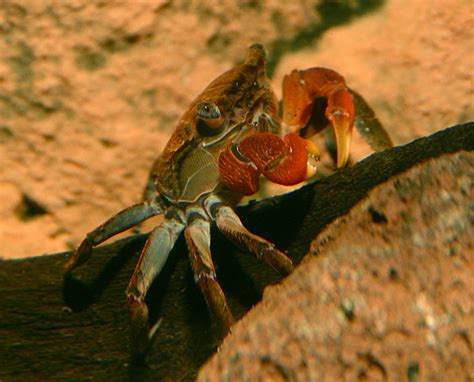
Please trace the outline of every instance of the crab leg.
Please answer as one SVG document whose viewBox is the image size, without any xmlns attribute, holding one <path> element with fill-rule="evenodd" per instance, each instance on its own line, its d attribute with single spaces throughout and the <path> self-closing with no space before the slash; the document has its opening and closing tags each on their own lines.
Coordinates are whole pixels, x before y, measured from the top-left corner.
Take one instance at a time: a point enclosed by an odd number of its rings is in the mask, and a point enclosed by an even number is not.
<svg viewBox="0 0 474 382">
<path fill-rule="evenodd" d="M 292 261 L 282 252 L 277 249 L 274 244 L 252 233 L 245 228 L 236 213 L 230 207 L 226 206 L 216 197 L 211 197 L 206 200 L 206 208 L 215 219 L 218 229 L 231 241 L 241 249 L 255 254 L 257 258 L 262 259 L 275 269 L 281 274 L 286 275 L 292 271 L 293 267 Z"/>
<path fill-rule="evenodd" d="M 333 70 L 322 68 L 311 68 L 303 71 L 294 70 L 290 75 L 285 76 L 283 83 L 283 95 L 282 99 L 283 111 L 282 122 L 292 131 L 300 130 L 305 127 L 310 120 L 316 98 L 323 97 L 327 100 L 327 106 L 325 110 L 325 117 L 330 121 L 335 133 L 337 148 L 337 166 L 342 167 L 347 163 L 351 141 L 355 110 L 352 96 L 342 76 Z M 316 126 L 316 133 L 326 126 L 325 120 L 320 126 Z"/>
<path fill-rule="evenodd" d="M 370 147 L 376 151 L 387 149 L 393 147 L 393 144 L 390 138 L 373 111 L 362 96 L 354 90 L 350 89 L 354 102 L 356 112 L 355 113 L 355 117 L 354 126 L 361 135 L 370 146 Z"/>
<path fill-rule="evenodd" d="M 191 264 L 194 274 L 195 281 L 203 294 L 209 309 L 218 321 L 223 332 L 227 333 L 234 320 L 232 313 L 228 305 L 224 294 L 216 279 L 216 274 L 211 255 L 210 248 L 210 225 L 208 221 L 198 217 L 191 221 L 185 231 L 185 237 L 189 253 Z"/>
<path fill-rule="evenodd" d="M 128 286 L 126 292 L 128 307 L 130 315 L 132 332 L 132 353 L 136 356 L 141 356 L 145 354 L 146 350 L 158 327 L 159 321 L 150 329 L 148 321 L 148 308 L 145 302 L 145 296 L 152 282 L 162 269 L 179 235 L 184 228 L 184 224 L 177 219 L 171 219 L 166 221 L 151 232 L 146 242 Z"/>
<path fill-rule="evenodd" d="M 128 229 L 149 218 L 163 212 L 162 208 L 156 200 L 148 200 L 129 207 L 123 210 L 92 231 L 87 234 L 84 240 L 65 265 L 67 272 L 70 272 L 88 260 L 91 256 L 93 247 L 99 244 L 113 236 Z"/>
</svg>

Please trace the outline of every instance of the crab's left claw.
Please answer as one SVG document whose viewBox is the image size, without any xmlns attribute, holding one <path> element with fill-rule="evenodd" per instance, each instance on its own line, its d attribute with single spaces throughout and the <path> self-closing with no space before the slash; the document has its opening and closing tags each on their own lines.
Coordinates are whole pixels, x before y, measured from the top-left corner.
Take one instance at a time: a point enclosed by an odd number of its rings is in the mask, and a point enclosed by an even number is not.
<svg viewBox="0 0 474 382">
<path fill-rule="evenodd" d="M 290 131 L 296 132 L 306 127 L 311 120 L 312 131 L 309 135 L 319 132 L 330 122 L 334 130 L 337 147 L 337 166 L 342 168 L 347 162 L 349 155 L 355 111 L 353 99 L 343 77 L 333 70 L 322 68 L 311 68 L 303 71 L 295 70 L 289 75 L 285 76 L 283 83 L 283 122 Z M 323 97 L 326 101 L 326 107 L 324 111 L 324 117 L 319 117 L 313 113 L 317 99 Z"/>
<path fill-rule="evenodd" d="M 352 135 L 352 131 L 354 120 L 354 109 L 352 97 L 347 88 L 340 88 L 333 92 L 328 99 L 328 106 L 325 114 L 333 127 L 335 135 L 337 147 L 337 166 L 342 167 L 347 163 L 349 155 Z"/>
</svg>

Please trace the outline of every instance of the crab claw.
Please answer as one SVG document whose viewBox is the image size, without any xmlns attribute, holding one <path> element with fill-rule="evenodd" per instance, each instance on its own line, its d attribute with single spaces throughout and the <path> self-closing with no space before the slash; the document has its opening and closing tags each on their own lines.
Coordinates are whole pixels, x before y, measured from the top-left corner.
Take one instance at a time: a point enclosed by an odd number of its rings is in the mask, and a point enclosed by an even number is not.
<svg viewBox="0 0 474 382">
<path fill-rule="evenodd" d="M 353 104 L 352 97 L 347 88 L 340 88 L 331 93 L 328 99 L 328 106 L 325 113 L 328 120 L 330 121 L 334 131 L 337 147 L 337 166 L 342 167 L 346 164 L 349 157 L 353 123 L 354 119 Z M 352 115 L 350 111 L 352 105 Z"/>
<path fill-rule="evenodd" d="M 285 76 L 283 83 L 283 124 L 291 131 L 300 131 L 310 125 L 310 133 L 306 132 L 306 136 L 314 134 L 324 129 L 329 121 L 335 133 L 337 148 L 337 166 L 342 167 L 347 163 L 349 155 L 355 111 L 353 99 L 343 77 L 335 71 L 324 68 L 312 68 L 302 71 L 295 70 L 289 75 Z M 315 108 L 316 100 L 321 97 L 325 99 L 327 105 L 323 116 L 315 115 Z"/>
<path fill-rule="evenodd" d="M 288 186 L 298 184 L 314 174 L 315 170 L 311 165 L 311 159 L 319 155 L 319 150 L 309 141 L 294 133 L 290 133 L 281 138 L 273 133 L 254 133 L 249 135 L 237 144 L 231 143 L 220 154 L 218 163 L 221 180 L 228 188 L 244 195 L 251 195 L 257 192 L 259 188 L 259 175 L 263 175 L 267 179 L 275 183 Z"/>
</svg>

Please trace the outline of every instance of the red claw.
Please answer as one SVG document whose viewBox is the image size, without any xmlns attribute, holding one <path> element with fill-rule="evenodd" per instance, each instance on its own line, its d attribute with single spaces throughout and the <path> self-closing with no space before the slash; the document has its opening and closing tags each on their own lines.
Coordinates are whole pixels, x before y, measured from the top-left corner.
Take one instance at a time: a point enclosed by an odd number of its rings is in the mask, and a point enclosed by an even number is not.
<svg viewBox="0 0 474 382">
<path fill-rule="evenodd" d="M 301 182 L 305 180 L 307 176 L 307 169 L 308 153 L 306 147 L 306 141 L 293 132 L 284 136 L 285 150 L 274 162 L 269 164 L 266 168 L 262 170 L 262 174 L 270 181 L 283 185 L 293 185 Z"/>
<path fill-rule="evenodd" d="M 244 195 L 250 195 L 256 193 L 259 187 L 258 177 L 261 174 L 270 181 L 284 185 L 293 185 L 301 182 L 308 177 L 308 151 L 314 157 L 317 149 L 308 141 L 299 136 L 299 131 L 309 123 L 313 124 L 312 115 L 316 97 L 324 97 L 327 101 L 325 114 L 315 127 L 315 133 L 324 128 L 329 120 L 334 130 L 337 146 L 337 164 L 339 168 L 347 164 L 354 120 L 355 110 L 352 96 L 342 76 L 333 70 L 322 68 L 312 68 L 302 71 L 294 70 L 291 74 L 285 77 L 283 84 L 283 123 L 293 131 L 282 139 L 277 134 L 258 132 L 251 134 L 238 143 L 233 143 L 227 146 L 219 156 L 219 170 L 222 181 L 228 188 Z"/>
<path fill-rule="evenodd" d="M 270 181 L 284 185 L 293 185 L 304 181 L 307 177 L 307 169 L 308 153 L 306 140 L 293 133 L 288 134 L 282 139 L 277 135 L 269 133 L 254 133 L 243 139 L 240 143 L 228 145 L 219 156 L 219 169 L 222 181 L 228 188 L 245 195 L 252 195 L 258 191 L 258 177 L 260 173 Z"/>
<path fill-rule="evenodd" d="M 256 193 L 259 188 L 259 172 L 256 166 L 246 158 L 242 157 L 237 151 L 237 146 L 233 144 L 229 144 L 220 154 L 218 160 L 218 164 L 221 181 L 230 189 L 244 195 L 251 195 Z"/>
<path fill-rule="evenodd" d="M 312 68 L 301 71 L 294 70 L 289 76 L 284 77 L 283 88 L 283 115 L 282 119 L 285 124 L 293 130 L 299 130 L 306 126 L 310 120 L 314 104 L 314 100 L 318 97 L 324 97 L 327 101 L 327 106 L 325 112 L 326 118 L 330 121 L 335 133 L 338 153 L 337 162 L 337 166 L 341 167 L 345 165 L 348 159 L 354 121 L 355 110 L 352 96 L 342 76 L 336 72 L 332 70 L 324 68 Z M 326 126 L 315 126 L 315 133 Z"/>
</svg>

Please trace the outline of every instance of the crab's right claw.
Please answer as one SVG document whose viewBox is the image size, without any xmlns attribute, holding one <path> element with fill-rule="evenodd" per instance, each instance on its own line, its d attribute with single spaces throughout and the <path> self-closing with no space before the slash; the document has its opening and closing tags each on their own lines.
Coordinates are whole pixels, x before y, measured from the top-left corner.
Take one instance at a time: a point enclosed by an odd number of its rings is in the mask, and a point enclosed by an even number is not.
<svg viewBox="0 0 474 382">
<path fill-rule="evenodd" d="M 314 129 L 313 133 L 317 133 L 325 127 L 329 121 L 335 133 L 337 148 L 337 166 L 342 167 L 347 163 L 349 155 L 355 111 L 353 99 L 343 77 L 333 70 L 322 68 L 312 68 L 302 71 L 295 70 L 283 79 L 283 123 L 292 131 L 298 131 L 304 128 L 312 117 L 315 101 L 319 96 L 326 99 L 327 104 L 324 114 L 326 119 L 311 120 Z"/>
</svg>

